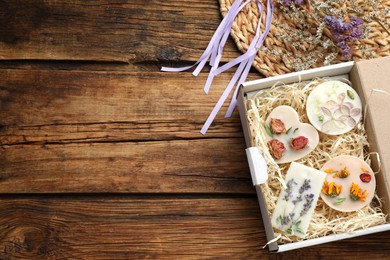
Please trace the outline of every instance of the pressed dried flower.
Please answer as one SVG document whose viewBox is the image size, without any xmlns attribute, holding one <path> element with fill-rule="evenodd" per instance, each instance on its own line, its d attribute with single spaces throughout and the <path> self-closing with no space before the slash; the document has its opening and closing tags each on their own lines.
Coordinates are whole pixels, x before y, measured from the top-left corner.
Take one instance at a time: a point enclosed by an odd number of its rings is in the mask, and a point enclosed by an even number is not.
<svg viewBox="0 0 390 260">
<path fill-rule="evenodd" d="M 301 194 L 305 191 L 309 190 L 311 187 L 310 182 L 312 181 L 309 179 L 305 179 L 302 185 L 299 190 L 300 195 Z"/>
<path fill-rule="evenodd" d="M 306 214 L 312 206 L 312 205 L 314 198 L 314 194 L 310 193 L 311 194 L 305 194 L 305 198 L 306 202 L 303 206 L 303 208 L 300 213 L 300 216 L 302 216 Z"/>
<path fill-rule="evenodd" d="M 287 187 L 285 197 L 284 195 L 284 200 L 286 201 L 290 201 L 289 200 L 292 196 L 292 190 L 294 185 L 298 185 L 297 184 L 294 179 L 290 179 L 286 184 Z"/>
<path fill-rule="evenodd" d="M 280 159 L 283 155 L 283 153 L 286 149 L 283 143 L 276 139 L 271 139 L 273 140 L 268 141 L 267 146 L 268 144 L 269 151 L 272 156 L 276 159 Z"/>
<path fill-rule="evenodd" d="M 341 193 L 342 189 L 342 185 L 338 185 L 334 182 L 328 183 L 328 181 L 325 181 L 322 188 L 322 193 L 323 193 L 333 198 L 334 197 L 338 196 Z"/>
<path fill-rule="evenodd" d="M 371 181 L 371 177 L 370 174 L 366 173 L 362 173 L 360 176 L 361 181 L 365 183 L 369 183 Z"/>
<path fill-rule="evenodd" d="M 346 167 L 344 167 L 344 168 L 333 175 L 333 178 L 347 178 L 350 174 Z"/>
<path fill-rule="evenodd" d="M 330 174 L 330 173 L 334 173 L 334 170 L 331 168 L 327 168 L 329 169 L 325 169 L 324 172 Z"/>
<path fill-rule="evenodd" d="M 296 197 L 296 198 L 291 202 L 295 205 L 303 200 L 302 197 L 302 195 L 300 195 Z"/>
<path fill-rule="evenodd" d="M 367 172 L 363 172 L 363 173 L 359 175 L 361 176 L 359 176 L 362 182 L 367 183 L 369 183 L 371 180 L 371 175 Z"/>
<path fill-rule="evenodd" d="M 296 151 L 302 150 L 303 149 L 308 146 L 309 139 L 303 136 L 298 136 L 300 137 L 292 138 L 290 140 L 290 146 Z"/>
<path fill-rule="evenodd" d="M 271 118 L 270 125 L 273 132 L 273 133 L 277 134 L 286 133 L 286 130 L 284 122 L 282 120 L 275 118 Z"/>
<path fill-rule="evenodd" d="M 288 225 L 293 221 L 295 214 L 296 213 L 289 213 L 288 215 L 284 216 L 280 216 L 280 221 L 282 225 Z"/>
<path fill-rule="evenodd" d="M 307 191 L 311 189 L 311 185 L 310 184 L 311 180 L 309 179 L 305 179 L 303 183 L 299 189 L 299 195 L 291 202 L 295 205 L 303 200 L 302 195 L 305 191 Z"/>
<path fill-rule="evenodd" d="M 350 189 L 350 198 L 354 201 L 360 200 L 364 202 L 366 201 L 366 196 L 367 198 L 368 194 L 367 190 L 362 190 L 359 186 L 358 184 L 352 183 L 352 185 Z"/>
<path fill-rule="evenodd" d="M 322 105 L 320 108 L 322 112 L 326 117 L 330 119 L 323 123 L 322 127 L 322 131 L 327 132 L 333 129 L 342 129 L 348 126 L 348 127 L 352 128 L 358 123 L 354 118 L 358 118 L 361 113 L 361 109 L 354 106 L 351 102 L 345 101 L 347 94 L 345 93 L 340 93 L 337 97 L 337 102 L 333 100 L 326 101 L 323 107 Z"/>
</svg>

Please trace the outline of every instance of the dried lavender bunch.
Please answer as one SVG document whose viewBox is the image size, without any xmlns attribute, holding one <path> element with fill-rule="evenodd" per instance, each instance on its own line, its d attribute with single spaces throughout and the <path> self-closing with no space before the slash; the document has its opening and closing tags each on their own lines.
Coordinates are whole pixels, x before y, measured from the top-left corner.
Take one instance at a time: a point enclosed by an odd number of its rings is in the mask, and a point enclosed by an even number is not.
<svg viewBox="0 0 390 260">
<path fill-rule="evenodd" d="M 288 5 L 290 5 L 294 3 L 295 4 L 301 4 L 305 1 L 303 0 L 283 0 L 283 4 Z"/>
<path fill-rule="evenodd" d="M 352 1 L 344 0 L 277 0 L 278 4 L 277 8 L 282 11 L 289 20 L 292 21 L 292 26 L 286 25 L 278 25 L 284 32 L 276 36 L 292 45 L 296 49 L 304 52 L 306 49 L 303 45 L 308 43 L 321 48 L 312 48 L 305 56 L 293 54 L 286 54 L 285 63 L 297 71 L 307 69 L 316 64 L 328 65 L 339 59 L 338 53 L 342 55 L 342 60 L 348 60 L 352 58 L 353 51 L 358 51 L 358 57 L 365 59 L 376 57 L 375 49 L 359 40 L 370 36 L 370 22 L 375 21 L 389 34 L 390 21 L 387 18 L 390 12 L 389 8 L 384 8 L 381 0 Z"/>
<path fill-rule="evenodd" d="M 363 19 L 356 17 L 352 17 L 349 22 L 344 22 L 342 18 L 338 18 L 334 16 L 328 15 L 325 18 L 326 23 L 330 29 L 334 38 L 337 43 L 337 46 L 341 48 L 343 55 L 346 59 L 350 59 L 352 55 L 351 54 L 351 48 L 349 45 L 351 42 L 356 41 L 364 37 L 362 27 L 363 23 Z"/>
</svg>

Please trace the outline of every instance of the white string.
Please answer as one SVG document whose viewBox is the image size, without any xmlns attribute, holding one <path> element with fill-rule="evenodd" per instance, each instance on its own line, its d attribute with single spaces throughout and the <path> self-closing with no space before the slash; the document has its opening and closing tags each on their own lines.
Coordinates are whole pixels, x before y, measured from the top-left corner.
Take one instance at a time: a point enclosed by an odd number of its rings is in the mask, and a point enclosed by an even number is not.
<svg viewBox="0 0 390 260">
<path fill-rule="evenodd" d="M 263 249 L 269 245 L 270 244 L 278 241 L 282 236 L 280 233 L 278 236 L 270 240 L 262 247 Z"/>
</svg>

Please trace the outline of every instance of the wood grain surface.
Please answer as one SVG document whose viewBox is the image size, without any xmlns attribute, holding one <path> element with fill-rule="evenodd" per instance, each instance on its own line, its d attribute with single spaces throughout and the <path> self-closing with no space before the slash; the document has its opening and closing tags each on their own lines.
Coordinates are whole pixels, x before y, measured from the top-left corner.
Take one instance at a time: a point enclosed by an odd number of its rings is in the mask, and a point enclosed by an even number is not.
<svg viewBox="0 0 390 260">
<path fill-rule="evenodd" d="M 83 60 L 129 62 L 133 63 L 145 61 L 171 60 L 197 60 L 220 22 L 219 8 L 218 1 L 201 0 L 195 1 L 183 1 L 179 0 L 115 1 L 92 0 L 86 1 L 56 1 L 2 0 L 0 11 L 0 59 L 69 60 Z M 224 59 L 236 56 L 232 41 L 230 41 Z"/>
<path fill-rule="evenodd" d="M 230 79 L 233 70 L 216 77 L 208 96 L 203 91 L 208 68 L 197 79 L 189 73 L 164 73 L 159 71 L 160 65 L 177 67 L 191 64 L 198 59 L 221 20 L 218 1 L 203 0 L 141 1 L 131 0 L 109 1 L 0 0 L 0 259 L 255 259 L 355 259 L 363 256 L 372 259 L 385 259 L 390 252 L 390 236 L 388 232 L 335 242 L 289 252 L 276 254 L 262 248 L 267 242 L 255 191 L 252 185 L 244 150 L 245 144 L 237 111 L 228 119 L 220 112 L 206 136 L 200 135 L 199 130 Z M 224 51 L 223 63 L 240 54 L 230 39 Z M 262 76 L 252 71 L 248 79 L 255 79 Z"/>
</svg>

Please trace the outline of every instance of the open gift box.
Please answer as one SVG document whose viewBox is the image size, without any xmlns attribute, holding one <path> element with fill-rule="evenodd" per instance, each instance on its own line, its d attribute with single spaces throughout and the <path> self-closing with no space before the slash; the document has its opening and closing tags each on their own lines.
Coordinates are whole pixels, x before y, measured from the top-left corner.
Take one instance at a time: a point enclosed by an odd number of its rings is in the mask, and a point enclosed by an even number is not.
<svg viewBox="0 0 390 260">
<path fill-rule="evenodd" d="M 366 132 L 369 145 L 365 148 L 367 157 L 371 157 L 371 167 L 376 174 L 376 193 L 380 200 L 380 209 L 386 218 L 384 222 L 378 225 L 369 225 L 360 227 L 353 231 L 333 233 L 329 232 L 325 235 L 308 239 L 303 239 L 296 241 L 286 241 L 281 244 L 274 240 L 275 236 L 275 230 L 272 226 L 271 221 L 270 210 L 267 206 L 267 202 L 263 192 L 262 183 L 266 181 L 268 173 L 263 172 L 255 165 L 259 163 L 258 155 L 247 152 L 252 178 L 257 193 L 268 242 L 272 241 L 268 245 L 270 251 L 276 251 L 280 252 L 339 240 L 378 232 L 390 230 L 389 218 L 390 210 L 390 154 L 388 150 L 390 146 L 390 123 L 388 119 L 390 114 L 390 57 L 386 57 L 367 61 L 349 62 L 268 78 L 247 82 L 242 85 L 237 97 L 239 110 L 247 148 L 256 146 L 251 135 L 252 131 L 248 122 L 248 116 L 247 101 L 260 91 L 271 88 L 276 84 L 292 84 L 298 82 L 309 82 L 314 79 L 326 77 L 335 78 L 343 78 L 349 80 L 361 99 L 364 110 L 363 116 L 364 128 Z"/>
</svg>

